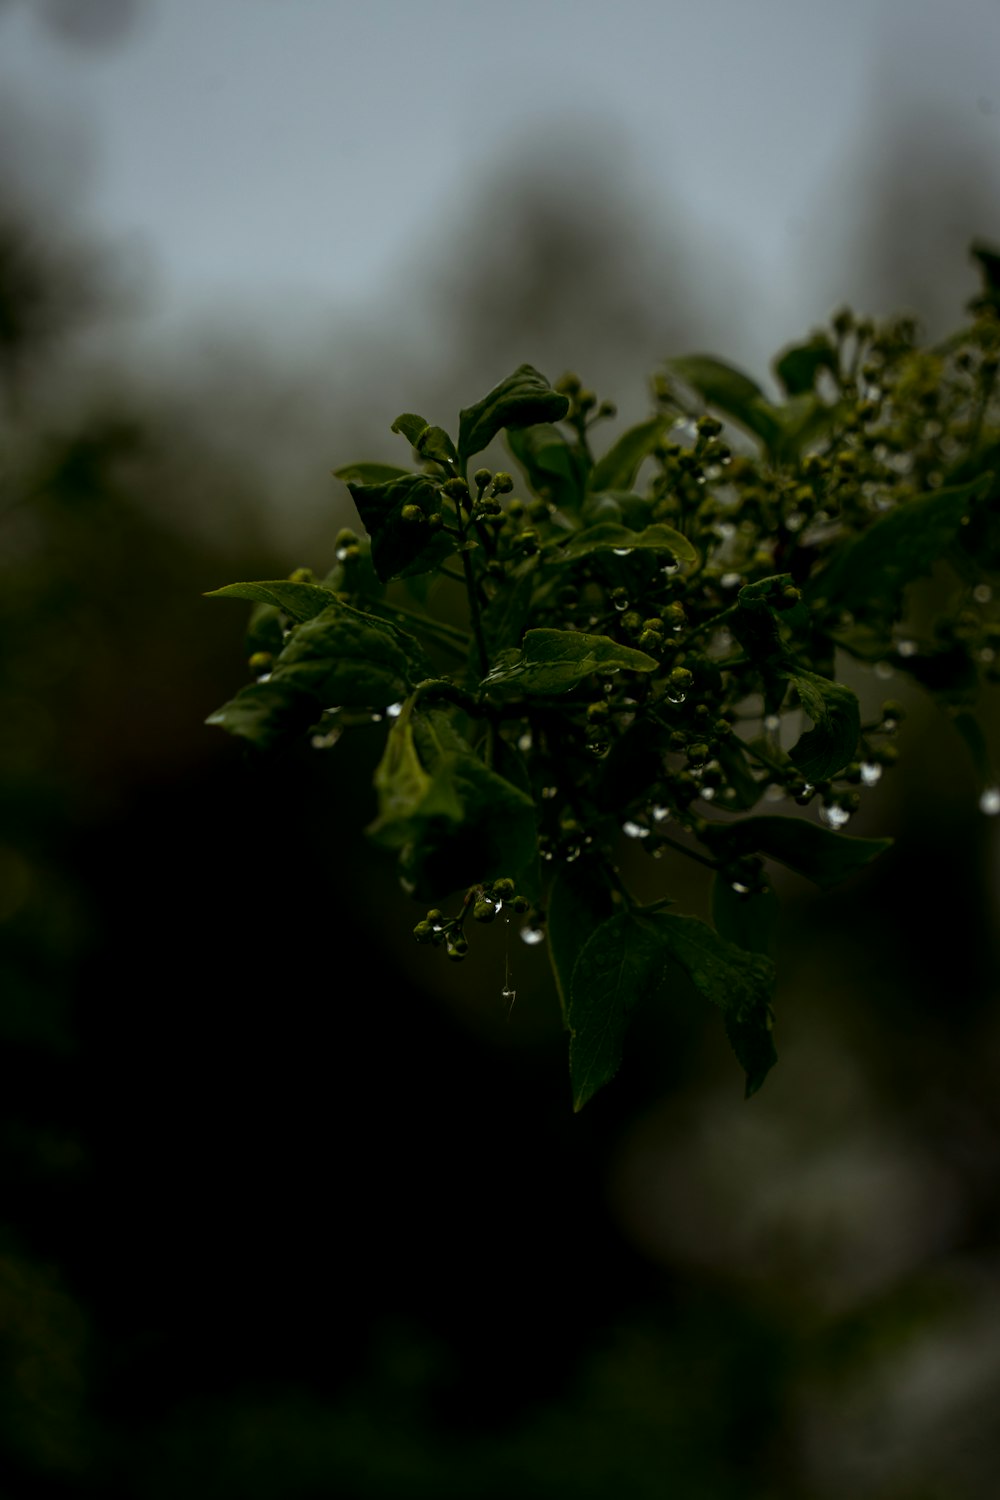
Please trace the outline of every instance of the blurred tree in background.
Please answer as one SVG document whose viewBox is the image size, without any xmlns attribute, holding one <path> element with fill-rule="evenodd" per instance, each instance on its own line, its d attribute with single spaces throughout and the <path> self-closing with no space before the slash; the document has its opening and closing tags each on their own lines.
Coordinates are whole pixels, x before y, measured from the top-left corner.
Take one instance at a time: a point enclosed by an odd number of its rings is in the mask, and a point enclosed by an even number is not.
<svg viewBox="0 0 1000 1500">
<path fill-rule="evenodd" d="M 160 387 L 133 371 L 81 364 L 73 338 L 101 339 L 110 261 L 52 218 L 38 222 L 12 190 L 0 198 L 0 513 L 0 1037 L 0 1491 L 6 1498 L 425 1496 L 732 1497 L 976 1500 L 994 1493 L 1000 1356 L 996 1339 L 998 1198 L 996 825 L 982 818 L 951 727 L 916 710 L 905 726 L 902 765 L 877 810 L 898 844 L 880 867 L 819 905 L 791 875 L 783 883 L 782 1070 L 746 1107 L 705 1017 L 640 1014 L 630 1042 L 628 1079 L 573 1117 L 556 1003 L 532 954 L 518 954 L 518 1006 L 505 1024 L 501 951 L 473 956 L 459 980 L 411 945 L 392 870 L 360 837 L 375 808 L 341 789 L 369 785 L 381 734 L 275 768 L 256 766 L 202 722 L 240 673 L 243 625 L 199 597 L 231 577 L 277 577 L 312 559 L 276 547 L 279 463 L 261 448 L 295 437 L 301 469 L 320 475 L 361 451 L 390 398 L 360 360 L 349 371 L 355 394 L 310 426 L 273 372 L 226 355 Z M 692 345 L 682 243 L 660 287 L 651 250 L 625 286 L 614 244 L 592 212 L 604 186 L 582 172 L 575 190 L 507 189 L 511 245 L 469 257 L 438 365 L 425 375 L 416 348 L 398 353 L 399 409 L 483 386 L 518 359 L 576 364 L 613 394 L 613 369 L 635 373 L 650 304 L 663 298 L 655 356 Z M 344 517 L 299 496 L 322 558 Z"/>
</svg>

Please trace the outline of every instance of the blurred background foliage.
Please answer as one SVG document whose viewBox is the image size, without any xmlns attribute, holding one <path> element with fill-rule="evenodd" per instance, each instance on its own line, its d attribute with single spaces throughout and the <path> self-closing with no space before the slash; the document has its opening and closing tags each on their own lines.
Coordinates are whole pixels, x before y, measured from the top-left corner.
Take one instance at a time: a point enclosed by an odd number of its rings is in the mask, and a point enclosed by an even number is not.
<svg viewBox="0 0 1000 1500">
<path fill-rule="evenodd" d="M 978 1500 L 995 1492 L 1000 1365 L 997 841 L 952 728 L 908 696 L 899 767 L 851 831 L 895 833 L 894 851 L 848 889 L 820 899 L 785 876 L 778 1036 L 783 1065 L 748 1106 L 713 1017 L 662 1005 L 639 1013 L 621 1079 L 574 1118 L 556 1003 L 539 953 L 512 952 L 518 1003 L 505 1021 L 503 932 L 484 933 L 459 973 L 410 941 L 412 918 L 391 865 L 363 842 L 381 729 L 361 730 L 326 753 L 261 766 L 202 723 L 244 673 L 243 610 L 200 597 L 226 581 L 326 566 L 336 529 L 353 518 L 326 476 L 333 464 L 395 452 L 387 422 L 413 406 L 444 422 L 523 358 L 555 376 L 571 365 L 633 420 L 643 413 L 643 380 L 662 356 L 710 343 L 724 355 L 743 315 L 740 288 L 710 298 L 681 224 L 666 244 L 610 158 L 569 132 L 553 153 L 516 157 L 489 184 L 491 234 L 473 212 L 467 238 L 425 258 L 414 295 L 436 332 L 431 352 L 381 326 L 348 328 L 324 355 L 272 356 L 253 330 L 217 325 L 150 369 L 121 341 L 136 283 L 116 247 L 97 243 L 65 194 L 40 194 L 7 136 L 0 181 L 0 1416 L 0 1495 L 120 1497 L 533 1496 L 921 1500 Z M 874 312 L 905 305 L 937 332 L 957 321 L 974 281 L 964 250 L 988 210 L 960 144 L 929 122 L 873 152 L 855 259 Z M 43 13 L 75 46 L 103 40 L 54 0 Z M 932 222 L 906 208 L 916 163 L 934 178 Z M 656 875 L 699 912 L 707 892 L 666 860 Z M 134 7 L 103 10 L 110 37 Z M 46 142 L 33 138 L 34 162 L 46 178 Z"/>
</svg>

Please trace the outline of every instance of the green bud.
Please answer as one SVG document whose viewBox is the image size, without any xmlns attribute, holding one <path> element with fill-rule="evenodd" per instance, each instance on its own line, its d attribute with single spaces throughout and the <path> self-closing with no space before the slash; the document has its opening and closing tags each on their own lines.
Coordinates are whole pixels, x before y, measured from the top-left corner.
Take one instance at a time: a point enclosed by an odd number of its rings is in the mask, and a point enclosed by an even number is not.
<svg viewBox="0 0 1000 1500">
<path fill-rule="evenodd" d="M 515 892 L 515 888 L 513 880 L 507 877 L 502 877 L 494 882 L 492 887 L 494 896 L 499 899 L 506 900 L 511 898 Z"/>
<path fill-rule="evenodd" d="M 442 493 L 452 499 L 461 500 L 469 497 L 469 489 L 466 480 L 460 477 L 453 477 L 445 482 L 441 487 Z"/>
<path fill-rule="evenodd" d="M 512 898 L 511 905 L 514 911 L 520 914 L 530 910 L 530 903 L 527 898 L 521 895 L 516 895 Z"/>
<path fill-rule="evenodd" d="M 697 764 L 702 763 L 708 759 L 710 753 L 708 745 L 702 742 L 697 742 L 689 746 L 688 751 L 688 757 L 691 762 Z"/>
<path fill-rule="evenodd" d="M 514 482 L 510 474 L 504 471 L 498 471 L 494 477 L 492 491 L 494 495 L 506 494 L 511 492 L 514 486 Z"/>
<path fill-rule="evenodd" d="M 677 667 L 672 670 L 669 677 L 670 684 L 676 688 L 683 689 L 690 687 L 694 680 L 693 672 L 683 667 Z"/>
<path fill-rule="evenodd" d="M 480 900 L 474 905 L 472 914 L 475 920 L 482 923 L 488 923 L 493 921 L 497 914 L 496 909 L 492 901 L 486 900 Z"/>
<path fill-rule="evenodd" d="M 662 633 L 647 630 L 643 630 L 638 639 L 638 645 L 640 649 L 650 654 L 663 649 L 664 644 Z"/>
<path fill-rule="evenodd" d="M 698 419 L 696 424 L 697 432 L 704 438 L 711 438 L 716 437 L 722 432 L 723 428 L 722 423 L 717 419 L 708 415 L 704 415 Z"/>
<path fill-rule="evenodd" d="M 400 511 L 400 519 L 409 525 L 420 523 L 425 519 L 423 510 L 417 505 L 411 504 L 405 504 Z"/>
<path fill-rule="evenodd" d="M 646 619 L 643 623 L 643 629 L 658 635 L 662 634 L 664 629 L 664 622 L 658 616 Z"/>
<path fill-rule="evenodd" d="M 491 471 L 484 467 L 481 467 L 474 472 L 473 479 L 477 489 L 480 493 L 488 486 L 492 478 Z"/>
<path fill-rule="evenodd" d="M 621 623 L 624 630 L 631 635 L 637 635 L 643 630 L 643 624 L 642 617 L 635 611 L 628 611 L 622 617 Z"/>
<path fill-rule="evenodd" d="M 248 661 L 248 666 L 251 671 L 255 673 L 262 673 L 270 670 L 274 660 L 272 653 L 264 651 L 253 652 Z"/>
<path fill-rule="evenodd" d="M 432 942 L 434 937 L 434 930 L 430 922 L 424 920 L 416 924 L 413 929 L 413 935 L 417 942 L 423 944 Z"/>
</svg>

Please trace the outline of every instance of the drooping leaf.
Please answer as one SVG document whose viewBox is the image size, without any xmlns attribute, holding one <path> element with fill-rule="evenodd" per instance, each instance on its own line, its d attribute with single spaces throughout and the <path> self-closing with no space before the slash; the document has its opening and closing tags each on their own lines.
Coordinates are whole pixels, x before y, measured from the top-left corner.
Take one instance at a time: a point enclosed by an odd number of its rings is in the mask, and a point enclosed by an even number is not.
<svg viewBox="0 0 1000 1500">
<path fill-rule="evenodd" d="M 424 769 L 417 751 L 411 718 L 414 700 L 411 696 L 390 729 L 383 755 L 375 772 L 374 783 L 378 797 L 378 817 L 366 830 L 368 836 L 386 847 L 399 848 L 420 836 L 423 825 L 434 818 L 454 825 L 462 821 L 463 809 L 452 782 L 439 766 L 433 777 Z"/>
<path fill-rule="evenodd" d="M 667 373 L 692 388 L 708 406 L 730 418 L 761 439 L 768 448 L 773 448 L 781 441 L 782 425 L 778 411 L 767 399 L 759 386 L 744 374 L 722 361 L 710 356 L 694 355 L 666 361 Z"/>
<path fill-rule="evenodd" d="M 806 780 L 813 783 L 831 778 L 853 759 L 860 733 L 860 706 L 855 693 L 842 685 L 814 673 L 800 671 L 788 674 L 788 680 L 795 689 L 805 711 L 816 726 L 803 734 L 789 752 L 790 758 Z"/>
<path fill-rule="evenodd" d="M 598 862 L 584 859 L 560 865 L 549 891 L 547 909 L 547 939 L 549 956 L 564 1022 L 568 1026 L 573 972 L 578 958 L 589 937 L 613 912 L 611 893 Z"/>
<path fill-rule="evenodd" d="M 439 490 L 427 475 L 405 473 L 381 483 L 363 483 L 349 478 L 345 479 L 366 530 L 371 538 L 371 557 L 376 574 L 383 581 L 396 577 L 430 571 L 455 550 L 455 539 L 444 529 L 432 530 L 427 519 L 439 511 Z M 422 513 L 418 519 L 403 516 L 403 509 L 414 507 Z M 336 471 L 341 478 L 345 471 Z"/>
<path fill-rule="evenodd" d="M 608 490 L 631 490 L 642 461 L 651 454 L 664 435 L 669 425 L 666 416 L 660 415 L 631 427 L 618 437 L 606 454 L 596 462 L 590 475 L 589 487 L 592 492 Z"/>
<path fill-rule="evenodd" d="M 663 912 L 649 913 L 630 911 L 615 914 L 595 929 L 581 950 L 572 973 L 568 1020 L 571 1033 L 570 1068 L 576 1110 L 617 1073 L 629 1014 L 639 1000 L 668 991 L 670 972 L 680 970 L 698 992 L 722 1011 L 728 1038 L 746 1074 L 747 1097 L 759 1088 L 776 1057 L 773 1043 L 771 1004 L 775 971 L 769 958 L 737 948 L 699 919 Z"/>
<path fill-rule="evenodd" d="M 521 649 L 504 652 L 480 686 L 485 692 L 508 691 L 536 695 L 560 694 L 569 690 L 594 672 L 613 673 L 622 670 L 649 672 L 657 670 L 658 660 L 646 653 L 624 646 L 608 637 L 580 632 L 549 629 L 535 629 L 526 632 Z"/>
<path fill-rule="evenodd" d="M 575 1111 L 579 1109 L 618 1072 L 629 1013 L 640 999 L 656 989 L 661 983 L 664 965 L 663 943 L 650 919 L 643 919 L 631 911 L 614 914 L 593 930 L 579 952 L 572 970 L 566 1018 L 570 1032 L 570 1071 Z"/>
<path fill-rule="evenodd" d="M 249 740 L 263 749 L 294 736 L 314 722 L 325 707 L 362 706 L 380 709 L 406 696 L 412 683 L 431 672 L 418 641 L 394 626 L 333 600 L 321 613 L 299 625 L 277 659 L 268 679 L 245 686 L 237 696 L 205 721 Z"/>
<path fill-rule="evenodd" d="M 294 620 L 304 622 L 318 614 L 332 602 L 332 591 L 320 585 L 284 580 L 235 583 L 207 593 L 205 597 L 236 598 L 273 606 Z"/>
<path fill-rule="evenodd" d="M 394 480 L 408 476 L 411 471 L 397 466 L 374 462 L 363 462 L 343 466 L 333 471 L 333 476 L 346 485 L 379 486 Z"/>
<path fill-rule="evenodd" d="M 811 880 L 824 889 L 829 889 L 858 872 L 892 845 L 892 840 L 853 837 L 799 818 L 764 815 L 727 824 L 713 823 L 704 832 L 703 839 L 717 857 L 728 860 L 755 854 L 771 858 Z"/>
<path fill-rule="evenodd" d="M 547 554 L 546 562 L 572 561 L 595 552 L 645 550 L 669 552 L 679 561 L 694 562 L 698 554 L 689 539 L 665 524 L 655 523 L 638 532 L 610 521 L 599 522 L 573 534 L 567 543 Z"/>
<path fill-rule="evenodd" d="M 929 574 L 934 564 L 946 553 L 974 500 L 989 493 L 993 475 L 987 473 L 968 483 L 951 488 L 936 490 L 906 501 L 873 522 L 867 529 L 838 548 L 822 571 L 808 585 L 808 595 L 813 602 L 823 601 L 853 612 L 879 610 L 889 617 L 896 612 L 902 590 L 917 577 Z"/>
<path fill-rule="evenodd" d="M 774 964 L 763 953 L 747 951 L 726 940 L 700 919 L 668 913 L 659 913 L 643 920 L 657 924 L 668 958 L 681 967 L 700 994 L 723 1012 L 725 1028 L 734 1052 L 746 1075 L 745 1097 L 749 1098 L 759 1089 L 777 1058 L 773 1040 L 773 1015 L 771 1005 L 774 987 Z"/>
<path fill-rule="evenodd" d="M 822 331 L 817 331 L 807 342 L 786 348 L 775 360 L 774 371 L 789 397 L 813 391 L 818 374 L 825 369 L 836 378 L 839 373 L 837 352 L 828 335 Z"/>
<path fill-rule="evenodd" d="M 403 413 L 392 422 L 391 431 L 402 435 L 410 442 L 411 446 L 415 446 L 420 435 L 429 425 L 424 417 L 411 413 Z"/>
<path fill-rule="evenodd" d="M 715 876 L 712 891 L 712 916 L 717 932 L 727 941 L 748 951 L 774 957 L 776 927 L 779 914 L 779 900 L 772 886 L 768 884 L 751 892 L 737 891 L 728 876 L 721 872 Z"/>
<path fill-rule="evenodd" d="M 511 430 L 507 433 L 508 446 L 536 494 L 543 496 L 547 493 L 558 509 L 569 512 L 575 511 L 583 497 L 586 469 L 585 459 L 580 450 L 570 444 L 559 429 L 549 423 L 540 424 Z"/>
<path fill-rule="evenodd" d="M 478 402 L 461 411 L 458 447 L 459 462 L 462 466 L 473 455 L 483 450 L 502 429 L 520 428 L 539 423 L 550 423 L 563 419 L 569 408 L 569 399 L 552 389 L 543 375 L 530 364 L 523 364 Z"/>
</svg>

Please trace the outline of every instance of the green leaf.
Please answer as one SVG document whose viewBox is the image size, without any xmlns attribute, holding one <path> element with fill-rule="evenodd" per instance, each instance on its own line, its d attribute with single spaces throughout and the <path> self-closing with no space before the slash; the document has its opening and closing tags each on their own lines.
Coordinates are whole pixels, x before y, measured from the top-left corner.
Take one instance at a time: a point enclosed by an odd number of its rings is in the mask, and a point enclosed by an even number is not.
<svg viewBox="0 0 1000 1500">
<path fill-rule="evenodd" d="M 416 450 L 422 458 L 434 461 L 448 468 L 454 468 L 458 461 L 455 447 L 449 434 L 442 427 L 428 425 L 420 433 L 414 445 Z"/>
<path fill-rule="evenodd" d="M 733 889 L 732 881 L 721 871 L 714 879 L 712 894 L 712 916 L 716 929 L 721 937 L 743 949 L 773 958 L 779 907 L 778 897 L 770 884 L 747 894 Z"/>
<path fill-rule="evenodd" d="M 569 1025 L 572 975 L 578 958 L 589 937 L 613 912 L 611 893 L 605 880 L 600 878 L 601 862 L 584 859 L 572 864 L 561 863 L 550 888 L 547 906 L 547 936 L 548 952 L 565 1025 Z"/>
<path fill-rule="evenodd" d="M 371 557 L 376 574 L 383 582 L 396 577 L 431 571 L 456 549 L 455 539 L 445 530 L 431 530 L 427 518 L 439 511 L 439 490 L 427 475 L 404 473 L 383 483 L 362 483 L 351 479 L 345 480 L 355 502 L 361 519 L 371 539 Z M 402 517 L 404 508 L 412 506 L 420 510 L 423 519 L 414 520 Z"/>
<path fill-rule="evenodd" d="M 987 473 L 970 482 L 953 488 L 936 490 L 901 503 L 836 550 L 825 568 L 808 584 L 810 601 L 822 601 L 859 614 L 874 607 L 888 615 L 895 615 L 902 590 L 915 578 L 928 574 L 953 541 L 972 502 L 989 492 L 993 475 Z"/>
<path fill-rule="evenodd" d="M 429 425 L 424 417 L 411 413 L 404 413 L 395 419 L 391 427 L 391 432 L 403 435 L 412 446 L 416 446 L 417 441 L 421 434 Z"/>
<path fill-rule="evenodd" d="M 726 860 L 757 854 L 771 858 L 811 880 L 823 889 L 831 888 L 859 871 L 892 845 L 892 840 L 854 837 L 825 828 L 800 818 L 777 816 L 757 816 L 726 824 L 709 824 L 701 837 L 717 857 Z"/>
<path fill-rule="evenodd" d="M 572 446 L 558 429 L 550 424 L 541 423 L 507 432 L 507 444 L 536 494 L 542 496 L 547 493 L 558 509 L 573 512 L 581 501 L 584 489 L 585 459 L 578 449 Z"/>
<path fill-rule="evenodd" d="M 595 552 L 645 550 L 669 552 L 679 561 L 694 562 L 698 555 L 691 542 L 682 534 L 661 523 L 655 523 L 638 532 L 611 521 L 604 521 L 593 525 L 573 534 L 567 543 L 546 555 L 546 562 L 572 561 Z"/>
<path fill-rule="evenodd" d="M 530 364 L 523 364 L 509 376 L 492 389 L 482 400 L 461 411 L 458 448 L 460 464 L 464 465 L 468 458 L 484 449 L 501 430 L 557 421 L 565 416 L 569 408 L 569 399 L 552 389 L 545 377 Z"/>
<path fill-rule="evenodd" d="M 508 575 L 481 615 L 482 633 L 489 657 L 492 661 L 503 651 L 517 646 L 521 639 L 530 614 L 535 578 L 537 558 L 531 558 L 522 566 L 525 570 L 513 576 Z"/>
<path fill-rule="evenodd" d="M 746 1074 L 747 1097 L 758 1089 L 776 1058 L 772 1035 L 771 1000 L 775 970 L 769 958 L 736 948 L 699 919 L 672 914 L 628 911 L 615 914 L 597 927 L 584 945 L 573 969 L 568 1020 L 571 1033 L 570 1067 L 575 1109 L 579 1110 L 618 1071 L 629 1014 L 639 1000 L 666 990 L 670 969 L 680 970 L 703 997 L 722 1010 L 728 1038 Z"/>
<path fill-rule="evenodd" d="M 754 775 L 743 749 L 743 742 L 734 736 L 720 742 L 715 754 L 724 773 L 727 786 L 735 793 L 734 797 L 726 800 L 726 807 L 745 812 L 757 804 L 768 782 L 767 776 L 758 780 Z"/>
<path fill-rule="evenodd" d="M 813 391 L 818 374 L 825 368 L 836 378 L 840 375 L 836 349 L 825 332 L 818 331 L 805 343 L 788 347 L 775 359 L 774 370 L 787 395 L 795 396 Z"/>
<path fill-rule="evenodd" d="M 667 373 L 693 389 L 707 405 L 729 417 L 762 440 L 769 449 L 781 443 L 782 422 L 778 411 L 766 398 L 760 387 L 742 372 L 711 356 L 693 355 L 666 361 Z"/>
<path fill-rule="evenodd" d="M 332 591 L 320 585 L 282 580 L 270 581 L 235 583 L 207 593 L 206 597 L 236 598 L 274 606 L 296 621 L 302 622 L 312 618 L 331 604 L 333 597 Z"/>
<path fill-rule="evenodd" d="M 853 759 L 860 733 L 860 708 L 856 694 L 842 685 L 816 674 L 802 671 L 787 674 L 788 680 L 795 689 L 804 709 L 816 727 L 802 735 L 789 754 L 790 759 L 807 781 L 816 782 L 831 778 Z"/>
<path fill-rule="evenodd" d="M 622 645 L 608 637 L 553 629 L 537 629 L 526 632 L 521 650 L 505 651 L 480 686 L 485 691 L 509 689 L 516 692 L 538 695 L 558 694 L 568 691 L 593 672 L 614 673 L 620 670 L 651 672 L 659 667 L 658 661 L 645 653 Z"/>
<path fill-rule="evenodd" d="M 414 700 L 411 696 L 389 731 L 384 752 L 373 778 L 378 798 L 378 817 L 365 831 L 377 842 L 390 848 L 400 848 L 420 835 L 423 824 L 432 819 L 441 819 L 454 824 L 462 821 L 463 809 L 451 780 L 440 768 L 433 777 L 426 772 L 418 755 L 411 718 Z"/>
<path fill-rule="evenodd" d="M 329 603 L 324 611 L 298 626 L 275 663 L 268 680 L 250 684 L 205 721 L 253 742 L 262 750 L 299 733 L 314 723 L 323 709 L 333 706 L 361 706 L 381 709 L 407 695 L 412 682 L 430 674 L 431 669 L 416 639 L 397 628 L 338 601 Z"/>
<path fill-rule="evenodd" d="M 387 464 L 370 462 L 363 462 L 340 467 L 333 471 L 333 476 L 349 487 L 352 484 L 378 486 L 409 475 L 409 470 Z"/>
<path fill-rule="evenodd" d="M 566 1018 L 571 1035 L 569 1058 L 574 1107 L 578 1112 L 588 1100 L 616 1074 L 621 1063 L 622 1047 L 629 1014 L 639 999 L 658 988 L 663 973 L 663 944 L 650 919 L 643 919 L 632 912 L 622 912 L 608 918 L 593 931 L 581 949 L 573 967 Z"/>
<path fill-rule="evenodd" d="M 667 955 L 681 968 L 701 995 L 723 1012 L 725 1027 L 731 1046 L 746 1075 L 745 1097 L 749 1098 L 760 1088 L 777 1058 L 773 1040 L 773 1015 L 771 1006 L 775 975 L 773 962 L 760 952 L 748 952 L 725 939 L 698 918 L 663 913 L 644 919 L 659 928 Z"/>
<path fill-rule="evenodd" d="M 596 462 L 591 473 L 588 487 L 593 492 L 608 490 L 631 490 L 642 461 L 650 455 L 661 440 L 669 425 L 667 417 L 660 415 L 629 428 L 621 435 L 603 457 Z"/>
</svg>

